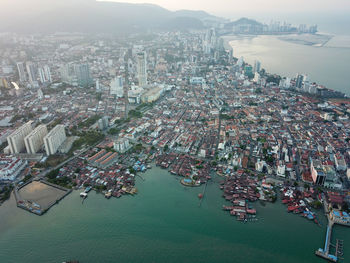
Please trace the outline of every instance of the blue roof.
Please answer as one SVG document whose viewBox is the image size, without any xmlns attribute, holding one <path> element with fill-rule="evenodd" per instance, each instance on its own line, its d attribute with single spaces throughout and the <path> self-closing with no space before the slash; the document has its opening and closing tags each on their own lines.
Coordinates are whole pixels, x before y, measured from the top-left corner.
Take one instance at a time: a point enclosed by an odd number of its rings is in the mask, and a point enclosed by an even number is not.
<svg viewBox="0 0 350 263">
<path fill-rule="evenodd" d="M 335 216 L 340 217 L 340 213 L 337 211 L 333 211 L 333 213 Z"/>
</svg>

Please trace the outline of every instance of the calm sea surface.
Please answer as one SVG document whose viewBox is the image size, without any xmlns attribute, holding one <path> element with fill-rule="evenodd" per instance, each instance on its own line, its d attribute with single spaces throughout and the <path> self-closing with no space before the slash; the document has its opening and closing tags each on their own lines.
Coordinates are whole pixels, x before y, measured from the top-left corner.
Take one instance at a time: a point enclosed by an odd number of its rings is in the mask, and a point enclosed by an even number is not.
<svg viewBox="0 0 350 263">
<path fill-rule="evenodd" d="M 200 208 L 197 195 L 205 188 L 184 188 L 179 182 L 178 178 L 156 167 L 142 175 L 146 180 L 137 179 L 139 194 L 135 196 L 124 196 L 119 199 L 106 200 L 101 194 L 91 192 L 83 205 L 77 191 L 73 192 L 43 216 L 39 217 L 16 207 L 13 198 L 0 207 L 0 263 L 13 262 L 59 262 L 76 259 L 83 263 L 96 262 L 130 262 L 161 263 L 165 262 L 218 263 L 235 262 L 254 263 L 274 262 L 293 263 L 321 263 L 325 261 L 315 256 L 314 251 L 324 245 L 325 231 L 325 218 L 320 216 L 323 228 L 297 215 L 289 214 L 280 202 L 263 207 L 256 203 L 258 215 L 261 219 L 257 222 L 242 224 L 220 209 L 225 202 L 216 182 L 222 179 L 216 178 L 208 185 L 206 195 Z M 346 259 L 350 260 L 350 228 L 335 227 L 333 243 L 337 237 L 344 239 L 345 250 L 344 255 Z"/>
<path fill-rule="evenodd" d="M 243 56 L 246 62 L 254 65 L 254 60 L 260 60 L 263 69 L 264 68 L 271 73 L 276 73 L 282 76 L 293 77 L 298 73 L 307 74 L 310 80 L 326 86 L 328 88 L 343 92 L 350 96 L 350 83 L 349 79 L 350 73 L 350 67 L 348 66 L 350 59 L 350 48 L 328 47 L 318 47 L 299 44 L 283 41 L 274 36 L 258 36 L 254 37 L 250 36 L 226 37 L 230 44 L 234 50 L 234 56 L 239 57 Z M 349 36 L 336 36 L 329 43 L 334 46 L 346 46 L 350 47 Z"/>
</svg>

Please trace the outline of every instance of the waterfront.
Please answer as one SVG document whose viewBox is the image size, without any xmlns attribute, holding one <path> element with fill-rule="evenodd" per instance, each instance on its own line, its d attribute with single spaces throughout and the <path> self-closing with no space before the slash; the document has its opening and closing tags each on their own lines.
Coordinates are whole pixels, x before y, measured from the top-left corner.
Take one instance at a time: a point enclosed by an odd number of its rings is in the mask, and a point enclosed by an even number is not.
<svg viewBox="0 0 350 263">
<path fill-rule="evenodd" d="M 39 217 L 16 207 L 13 197 L 0 208 L 0 251 L 1 262 L 35 262 L 39 259 L 43 262 L 59 262 L 70 259 L 76 259 L 83 263 L 90 262 L 267 262 L 325 262 L 314 255 L 314 251 L 324 245 L 326 219 L 321 215 L 322 228 L 300 216 L 287 213 L 285 207 L 278 200 L 275 204 L 267 203 L 264 208 L 257 203 L 258 222 L 243 224 L 221 209 L 225 202 L 217 183 L 221 178 L 215 178 L 207 184 L 206 194 L 200 208 L 198 195 L 205 187 L 187 188 L 180 184 L 179 178 L 156 166 L 142 175 L 146 180 L 137 179 L 139 194 L 119 199 L 106 200 L 103 195 L 90 192 L 83 205 L 79 196 L 79 191 L 74 191 L 43 216 Z M 342 227 L 335 227 L 333 237 L 344 239 L 344 257 L 348 260 L 350 253 L 350 229 Z"/>
<path fill-rule="evenodd" d="M 334 47 L 338 45 L 350 45 L 347 37 L 337 36 L 329 41 L 326 46 L 318 47 L 293 43 L 281 40 L 276 36 L 229 36 L 225 38 L 233 48 L 235 57 L 244 57 L 245 61 L 253 65 L 255 60 L 259 60 L 264 68 L 270 73 L 288 77 L 294 77 L 298 73 L 304 74 L 308 75 L 310 80 L 319 84 L 324 85 L 328 88 L 343 92 L 350 96 L 350 86 L 348 80 L 350 70 L 346 62 L 350 60 L 350 48 L 346 48 Z M 343 39 L 347 39 L 345 44 Z"/>
</svg>

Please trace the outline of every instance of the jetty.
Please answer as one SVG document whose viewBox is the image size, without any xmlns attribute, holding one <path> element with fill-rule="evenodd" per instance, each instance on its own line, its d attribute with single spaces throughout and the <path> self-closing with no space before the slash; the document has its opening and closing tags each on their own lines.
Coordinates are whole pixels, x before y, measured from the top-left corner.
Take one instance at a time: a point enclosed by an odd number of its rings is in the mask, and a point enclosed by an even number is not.
<svg viewBox="0 0 350 263">
<path fill-rule="evenodd" d="M 331 244 L 332 229 L 335 223 L 336 224 L 337 224 L 345 226 L 350 226 L 350 222 L 346 221 L 340 220 L 331 215 L 331 213 L 328 208 L 328 204 L 326 200 L 323 195 L 322 200 L 323 198 L 324 209 L 328 220 L 328 224 L 326 234 L 326 238 L 324 248 L 319 248 L 319 249 L 315 251 L 315 256 L 316 255 L 329 261 L 334 262 L 338 262 L 338 261 L 343 254 L 343 240 L 341 240 L 337 239 L 336 244 L 336 245 Z M 330 246 L 335 247 L 336 251 L 335 255 L 331 254 L 330 253 Z M 332 211 L 333 214 L 336 214 L 340 212 L 336 212 Z"/>
</svg>

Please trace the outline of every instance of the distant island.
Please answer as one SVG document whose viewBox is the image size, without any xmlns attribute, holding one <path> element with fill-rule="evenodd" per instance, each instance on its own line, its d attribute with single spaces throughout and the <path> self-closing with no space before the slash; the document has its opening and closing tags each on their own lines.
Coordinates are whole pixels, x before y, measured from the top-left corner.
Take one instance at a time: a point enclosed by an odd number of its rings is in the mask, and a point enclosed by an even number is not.
<svg viewBox="0 0 350 263">
<path fill-rule="evenodd" d="M 281 23 L 280 21 L 275 21 L 268 24 L 264 24 L 252 19 L 245 18 L 241 18 L 232 22 L 226 23 L 220 28 L 219 33 L 220 35 L 239 34 L 251 34 L 255 35 L 260 34 L 258 35 L 264 34 L 268 35 L 291 34 L 316 34 L 318 30 L 316 25 L 309 26 L 305 24 L 301 24 L 297 26 L 291 24 L 286 22 Z"/>
</svg>

